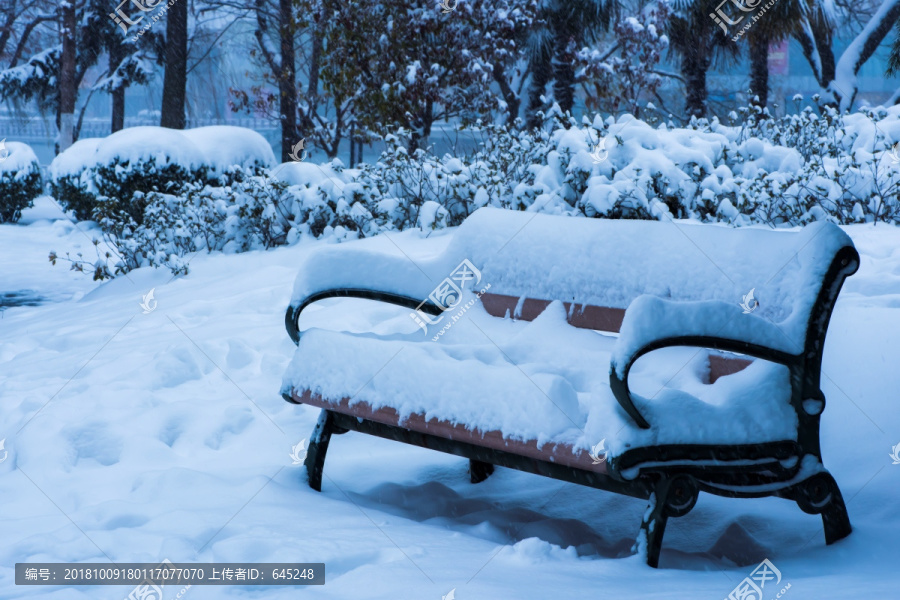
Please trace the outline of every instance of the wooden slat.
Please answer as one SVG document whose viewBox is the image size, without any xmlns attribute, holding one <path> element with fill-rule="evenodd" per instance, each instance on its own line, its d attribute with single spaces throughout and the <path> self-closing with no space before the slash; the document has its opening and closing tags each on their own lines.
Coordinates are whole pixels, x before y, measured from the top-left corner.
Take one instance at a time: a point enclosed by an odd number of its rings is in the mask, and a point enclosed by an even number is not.
<svg viewBox="0 0 900 600">
<path fill-rule="evenodd" d="M 576 305 L 573 311 L 571 302 L 565 302 L 568 323 L 575 327 L 611 332 L 619 332 L 626 311 L 622 309 L 590 305 Z M 546 300 L 527 298 L 523 301 L 520 314 L 516 315 L 516 308 L 519 303 L 519 298 L 507 295 L 487 293 L 482 295 L 480 299 L 489 315 L 500 317 L 504 317 L 508 314 L 515 318 L 526 321 L 534 320 L 551 302 Z"/>
<path fill-rule="evenodd" d="M 418 413 L 410 415 L 401 422 L 398 411 L 390 407 L 375 409 L 367 402 L 358 400 L 351 407 L 349 397 L 336 402 L 325 398 L 308 390 L 298 393 L 295 389 L 292 393 L 292 400 L 296 403 L 308 404 L 356 417 L 454 440 L 465 442 L 484 447 L 505 451 L 522 456 L 603 474 L 607 474 L 606 461 L 594 465 L 589 453 L 582 450 L 573 451 L 572 445 L 563 443 L 547 443 L 538 448 L 536 440 L 523 441 L 504 438 L 501 432 L 496 430 L 484 432 L 469 429 L 462 425 L 436 419 L 426 420 L 425 416 Z"/>
<path fill-rule="evenodd" d="M 572 303 L 566 302 L 567 322 L 574 327 L 618 333 L 624 318 L 625 310 L 617 308 L 578 304 L 572 310 Z M 500 294 L 486 293 L 481 296 L 481 301 L 487 313 L 500 318 L 510 315 L 520 320 L 533 321 L 551 302 L 546 300 L 527 298 L 522 301 L 519 314 L 515 313 L 520 300 L 518 297 Z M 713 383 L 719 378 L 739 372 L 752 363 L 748 360 L 717 355 L 710 355 L 709 364 L 710 368 L 709 383 Z"/>
<path fill-rule="evenodd" d="M 734 358 L 713 354 L 709 354 L 709 365 L 710 369 L 709 376 L 709 383 L 711 384 L 721 377 L 733 374 L 741 371 L 751 364 L 752 361 L 735 357 Z"/>
</svg>

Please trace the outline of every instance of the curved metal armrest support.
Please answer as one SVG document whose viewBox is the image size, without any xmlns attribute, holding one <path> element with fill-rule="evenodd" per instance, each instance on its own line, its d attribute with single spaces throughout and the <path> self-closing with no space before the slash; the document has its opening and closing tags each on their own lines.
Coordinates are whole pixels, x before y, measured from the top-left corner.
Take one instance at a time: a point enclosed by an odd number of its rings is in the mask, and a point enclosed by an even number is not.
<svg viewBox="0 0 900 600">
<path fill-rule="evenodd" d="M 631 393 L 628 384 L 628 375 L 633 364 L 643 355 L 665 347 L 678 346 L 687 346 L 709 348 L 722 351 L 735 352 L 781 364 L 793 369 L 802 366 L 802 357 L 759 345 L 741 341 L 711 336 L 695 335 L 687 335 L 659 339 L 645 345 L 629 356 L 624 365 L 623 373 L 621 377 L 613 364 L 610 370 L 610 387 L 620 405 L 639 427 L 646 429 L 650 428 L 650 424 L 636 408 L 633 398 L 638 396 Z"/>
<path fill-rule="evenodd" d="M 306 307 L 313 303 L 324 299 L 336 297 L 350 297 L 374 300 L 405 307 L 433 315 L 438 315 L 442 313 L 442 309 L 430 302 L 398 294 L 367 289 L 355 288 L 338 288 L 319 291 L 305 298 L 299 304 L 288 306 L 285 317 L 285 325 L 288 333 L 294 343 L 298 344 L 301 336 L 298 324 L 298 320 L 301 313 Z"/>
</svg>

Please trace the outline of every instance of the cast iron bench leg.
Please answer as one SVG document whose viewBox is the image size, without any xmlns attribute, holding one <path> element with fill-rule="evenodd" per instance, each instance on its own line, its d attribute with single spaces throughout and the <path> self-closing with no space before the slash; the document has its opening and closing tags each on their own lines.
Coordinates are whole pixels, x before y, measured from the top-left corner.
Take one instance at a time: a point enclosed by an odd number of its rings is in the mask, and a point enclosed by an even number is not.
<svg viewBox="0 0 900 600">
<path fill-rule="evenodd" d="M 662 542 L 668 518 L 665 509 L 665 490 L 668 486 L 668 482 L 663 480 L 655 488 L 649 499 L 649 503 L 642 520 L 640 533 L 633 549 L 636 553 L 644 555 L 649 566 L 654 568 L 658 567 Z"/>
<path fill-rule="evenodd" d="M 795 499 L 802 510 L 809 514 L 821 514 L 825 536 L 826 544 L 830 545 L 849 535 L 852 530 L 845 504 L 837 484 L 832 475 L 826 471 L 818 473 L 797 485 L 795 491 Z"/>
<path fill-rule="evenodd" d="M 479 483 L 487 479 L 494 471 L 494 465 L 492 464 L 470 459 L 469 464 L 470 481 L 474 484 Z"/>
<path fill-rule="evenodd" d="M 333 422 L 333 414 L 329 411 L 323 408 L 313 432 L 306 459 L 304 463 L 307 471 L 309 487 L 317 491 L 321 491 L 321 483 L 325 458 L 332 433 L 336 432 Z"/>
<path fill-rule="evenodd" d="M 667 523 L 668 517 L 679 517 L 688 513 L 695 505 L 699 495 L 699 486 L 691 476 L 679 475 L 661 477 L 654 485 L 647 509 L 644 514 L 639 535 L 634 547 L 633 551 L 639 554 L 644 554 L 648 565 L 654 568 L 658 567 L 663 537 Z"/>
</svg>

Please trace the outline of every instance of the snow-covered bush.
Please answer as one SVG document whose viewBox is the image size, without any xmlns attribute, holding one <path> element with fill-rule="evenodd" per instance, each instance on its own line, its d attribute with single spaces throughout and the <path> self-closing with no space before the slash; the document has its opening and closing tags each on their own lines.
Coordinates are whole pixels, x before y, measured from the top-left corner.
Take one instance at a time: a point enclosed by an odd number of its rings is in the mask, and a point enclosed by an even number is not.
<svg viewBox="0 0 900 600">
<path fill-rule="evenodd" d="M 900 223 L 900 147 L 896 144 L 900 137 L 900 107 L 862 109 L 854 114 L 843 115 L 831 107 L 821 105 L 817 111 L 807 107 L 795 114 L 774 120 L 757 107 L 742 109 L 744 127 L 739 140 L 752 144 L 755 137 L 777 146 L 790 148 L 801 156 L 790 158 L 790 164 L 779 167 L 777 174 L 768 168 L 766 177 L 758 177 L 755 186 L 764 188 L 755 201 L 760 207 L 772 206 L 792 214 L 783 219 L 790 223 L 806 222 L 810 217 L 799 217 L 807 212 L 814 219 L 829 217 L 841 223 L 882 221 Z M 753 219 L 766 222 L 770 215 L 761 211 Z M 781 194 L 787 195 L 787 202 L 778 201 Z M 798 105 L 802 98 L 798 96 L 794 98 Z"/>
<path fill-rule="evenodd" d="M 231 183 L 229 173 L 258 174 L 275 162 L 271 147 L 261 135 L 248 129 L 228 126 L 214 126 L 181 131 L 158 127 L 136 127 L 121 130 L 105 138 L 81 140 L 55 158 L 50 168 L 52 192 L 65 208 L 73 210 L 77 218 L 82 220 L 93 219 L 95 210 L 103 203 L 105 212 L 125 210 L 139 225 L 143 218 L 142 196 L 135 194 L 156 192 L 178 195 L 186 191 L 188 185 L 212 183 L 222 185 Z"/>
<path fill-rule="evenodd" d="M 101 201 L 116 203 L 116 209 L 127 210 L 138 223 L 143 219 L 142 207 L 130 205 L 135 192 L 149 192 L 154 191 L 178 193 L 184 189 L 184 185 L 193 181 L 205 181 L 207 171 L 201 151 L 179 131 L 159 127 L 136 127 L 121 130 L 105 138 L 81 140 L 56 157 L 50 167 L 52 191 L 64 208 L 75 211 L 76 217 L 81 220 L 92 219 Z"/>
<path fill-rule="evenodd" d="M 213 182 L 223 185 L 230 183 L 232 174 L 242 175 L 248 172 L 258 176 L 274 165 L 276 160 L 270 144 L 260 133 L 243 127 L 217 125 L 184 130 L 180 132 L 201 151 L 203 163 L 207 170 L 207 177 Z"/>
<path fill-rule="evenodd" d="M 8 141 L 4 143 L 5 149 L 0 146 L 0 223 L 18 221 L 22 210 L 30 206 L 34 198 L 42 194 L 42 179 L 40 165 L 36 156 L 31 147 L 23 143 Z"/>
<path fill-rule="evenodd" d="M 878 108 L 844 116 L 825 106 L 776 119 L 753 106 L 732 115 L 731 124 L 695 119 L 683 128 L 670 123 L 654 125 L 627 115 L 578 123 L 568 116 L 557 116 L 553 132 L 524 133 L 496 125 L 481 127 L 481 147 L 471 155 L 437 157 L 422 150 L 409 154 L 394 138 L 388 138 L 388 148 L 374 164 L 362 165 L 343 191 L 323 190 L 331 203 L 358 204 L 373 216 L 357 227 L 361 235 L 370 235 L 373 231 L 421 226 L 420 209 L 432 202 L 446 212 L 446 225 L 456 225 L 475 209 L 484 205 L 594 217 L 656 219 L 685 218 L 742 225 L 761 223 L 772 225 L 798 225 L 827 218 L 842 223 L 883 221 L 900 223 L 900 144 L 900 107 Z"/>
<path fill-rule="evenodd" d="M 73 211 L 78 220 L 91 220 L 96 201 L 96 195 L 90 191 L 90 169 L 94 166 L 93 157 L 102 138 L 84 138 L 76 142 L 65 151 L 56 156 L 49 166 L 50 193 L 61 205 L 64 209 Z"/>
<path fill-rule="evenodd" d="M 410 155 L 397 137 L 387 136 L 387 148 L 375 163 L 360 165 L 358 174 L 341 197 L 351 205 L 361 201 L 377 220 L 376 226 L 400 230 L 420 226 L 428 228 L 457 225 L 476 209 L 487 205 L 501 207 L 523 209 L 532 203 L 536 194 L 534 165 L 545 161 L 551 149 L 549 133 L 541 132 L 529 133 L 519 132 L 500 125 L 480 126 L 481 148 L 468 156 L 439 158 L 420 149 Z"/>
<path fill-rule="evenodd" d="M 166 266 L 175 274 L 187 274 L 187 267 L 184 256 L 199 251 L 219 251 L 230 253 L 269 248 L 285 244 L 289 228 L 288 221 L 280 212 L 288 186 L 271 178 L 253 175 L 251 170 L 234 169 L 221 173 L 234 183 L 227 186 L 212 186 L 188 182 L 178 194 L 155 191 L 147 192 L 135 191 L 125 209 L 121 203 L 106 197 L 100 199 L 95 214 L 108 243 L 118 250 L 118 256 L 110 256 L 107 272 L 112 276 L 145 266 Z M 131 209 L 141 209 L 140 219 L 136 219 Z"/>
</svg>

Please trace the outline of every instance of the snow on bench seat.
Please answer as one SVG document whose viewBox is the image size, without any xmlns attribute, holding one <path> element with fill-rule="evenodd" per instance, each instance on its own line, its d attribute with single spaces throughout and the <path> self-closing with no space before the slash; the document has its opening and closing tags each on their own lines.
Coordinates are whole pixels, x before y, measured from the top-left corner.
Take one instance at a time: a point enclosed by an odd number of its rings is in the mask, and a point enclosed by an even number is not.
<svg viewBox="0 0 900 600">
<path fill-rule="evenodd" d="M 679 348 L 668 356 L 677 369 L 690 359 L 690 364 L 680 372 L 679 389 L 665 388 L 669 376 L 657 368 L 636 369 L 631 379 L 659 392 L 648 405 L 641 407 L 653 426 L 648 430 L 641 429 L 621 410 L 609 387 L 608 366 L 616 339 L 569 325 L 562 302 L 554 302 L 532 322 L 493 318 L 477 303 L 435 343 L 421 333 L 380 335 L 311 329 L 304 332 L 284 380 L 283 390 L 299 401 L 360 417 L 386 422 L 445 437 L 470 435 L 486 444 L 536 448 L 545 459 L 586 468 L 593 466 L 585 453 L 603 439 L 611 457 L 631 448 L 669 444 L 735 444 L 796 440 L 797 418 L 791 404 L 788 368 L 758 360 L 740 372 L 708 384 L 707 355 Z"/>
</svg>

